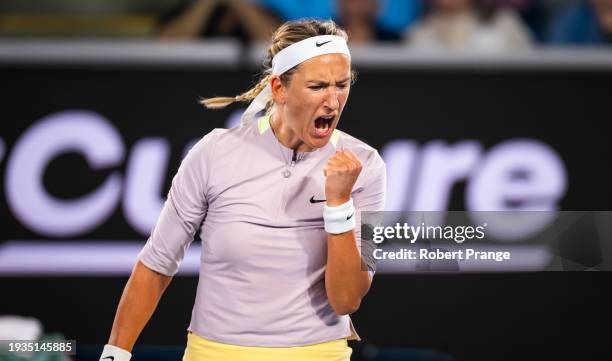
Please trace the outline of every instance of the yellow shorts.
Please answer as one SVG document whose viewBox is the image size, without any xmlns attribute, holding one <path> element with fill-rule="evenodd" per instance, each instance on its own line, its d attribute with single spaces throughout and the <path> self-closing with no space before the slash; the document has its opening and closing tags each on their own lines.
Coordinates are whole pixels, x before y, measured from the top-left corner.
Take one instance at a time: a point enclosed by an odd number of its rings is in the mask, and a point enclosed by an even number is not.
<svg viewBox="0 0 612 361">
<path fill-rule="evenodd" d="M 264 347 L 242 346 L 225 344 L 209 340 L 190 332 L 189 331 L 187 345 L 182 361 L 350 361 L 352 350 L 348 345 L 346 339 L 341 339 L 312 345 L 292 347 Z"/>
</svg>

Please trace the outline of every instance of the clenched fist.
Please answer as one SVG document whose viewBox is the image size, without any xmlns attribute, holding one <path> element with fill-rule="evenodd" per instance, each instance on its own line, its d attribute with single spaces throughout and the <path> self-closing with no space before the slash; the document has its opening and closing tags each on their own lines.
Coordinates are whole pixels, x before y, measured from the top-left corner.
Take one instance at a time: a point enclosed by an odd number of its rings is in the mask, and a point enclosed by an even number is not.
<svg viewBox="0 0 612 361">
<path fill-rule="evenodd" d="M 362 169 L 362 164 L 355 154 L 348 150 L 337 150 L 335 155 L 329 158 L 323 170 L 326 177 L 325 188 L 325 193 L 327 202 L 327 206 L 333 207 L 345 203 L 350 199 L 352 190 L 359 175 Z"/>
</svg>

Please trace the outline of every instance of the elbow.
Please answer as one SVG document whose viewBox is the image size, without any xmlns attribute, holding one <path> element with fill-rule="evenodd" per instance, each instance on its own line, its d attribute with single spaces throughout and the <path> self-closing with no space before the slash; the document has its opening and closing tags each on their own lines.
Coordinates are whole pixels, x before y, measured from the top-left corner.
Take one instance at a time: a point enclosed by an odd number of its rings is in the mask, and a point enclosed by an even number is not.
<svg viewBox="0 0 612 361">
<path fill-rule="evenodd" d="M 341 300 L 333 300 L 335 301 L 330 300 L 330 304 L 335 313 L 339 316 L 351 314 L 355 312 L 359 309 L 361 303 L 361 299 L 357 298 L 352 299 L 348 298 L 345 298 Z"/>
</svg>

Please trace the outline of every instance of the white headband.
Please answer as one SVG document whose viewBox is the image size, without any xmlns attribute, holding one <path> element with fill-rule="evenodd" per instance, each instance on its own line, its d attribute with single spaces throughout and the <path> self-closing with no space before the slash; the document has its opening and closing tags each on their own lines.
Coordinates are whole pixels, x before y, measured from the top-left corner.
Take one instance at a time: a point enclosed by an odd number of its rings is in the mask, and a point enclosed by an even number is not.
<svg viewBox="0 0 612 361">
<path fill-rule="evenodd" d="M 344 54 L 350 58 L 350 53 L 346 42 L 342 37 L 334 35 L 321 35 L 304 39 L 285 48 L 276 54 L 272 60 L 272 75 L 280 75 L 307 60 L 320 55 L 335 53 Z M 251 120 L 255 114 L 264 109 L 266 105 L 272 98 L 272 93 L 270 85 L 268 83 L 265 87 L 250 104 L 242 116 L 241 122 L 247 122 Z"/>
</svg>

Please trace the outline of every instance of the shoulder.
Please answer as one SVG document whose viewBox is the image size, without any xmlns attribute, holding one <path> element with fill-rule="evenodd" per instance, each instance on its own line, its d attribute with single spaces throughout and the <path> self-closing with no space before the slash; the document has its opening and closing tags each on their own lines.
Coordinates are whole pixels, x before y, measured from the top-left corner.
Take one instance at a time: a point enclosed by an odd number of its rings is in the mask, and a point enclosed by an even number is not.
<svg viewBox="0 0 612 361">
<path fill-rule="evenodd" d="M 219 148 L 231 148 L 244 142 L 249 138 L 252 137 L 257 130 L 252 124 L 239 124 L 236 126 L 228 129 L 224 128 L 215 128 L 205 135 L 194 145 L 193 150 L 199 152 L 209 152 Z"/>
<path fill-rule="evenodd" d="M 210 151 L 215 145 L 220 137 L 225 133 L 226 129 L 219 128 L 215 128 L 208 133 L 201 137 L 192 147 L 187 154 L 187 156 L 194 155 L 202 155 L 205 153 Z"/>
</svg>

